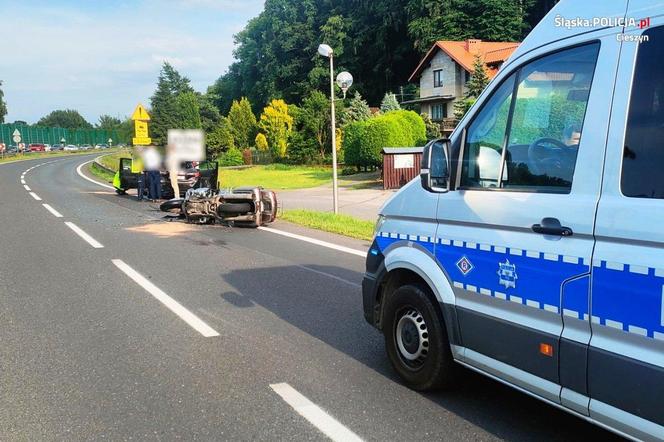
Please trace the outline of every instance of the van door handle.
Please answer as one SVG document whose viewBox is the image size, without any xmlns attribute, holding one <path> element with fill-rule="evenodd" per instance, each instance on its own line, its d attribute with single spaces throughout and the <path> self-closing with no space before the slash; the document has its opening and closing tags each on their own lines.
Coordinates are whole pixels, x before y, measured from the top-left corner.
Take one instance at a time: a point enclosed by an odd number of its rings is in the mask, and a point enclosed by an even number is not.
<svg viewBox="0 0 664 442">
<path fill-rule="evenodd" d="M 532 225 L 531 228 L 534 232 L 547 235 L 562 236 L 572 236 L 573 232 L 571 228 L 562 226 L 559 220 L 555 218 L 547 218 L 542 219 L 541 223 Z"/>
</svg>

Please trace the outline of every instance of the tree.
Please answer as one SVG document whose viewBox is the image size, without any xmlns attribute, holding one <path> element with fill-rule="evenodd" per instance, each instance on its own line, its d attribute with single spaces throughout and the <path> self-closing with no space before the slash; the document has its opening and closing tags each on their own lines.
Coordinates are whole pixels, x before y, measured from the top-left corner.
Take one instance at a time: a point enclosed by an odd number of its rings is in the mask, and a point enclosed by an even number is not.
<svg viewBox="0 0 664 442">
<path fill-rule="evenodd" d="M 54 127 L 59 127 L 67 129 L 80 129 L 78 128 L 88 129 L 93 127 L 90 123 L 86 121 L 84 117 L 83 118 L 77 110 L 56 110 L 44 117 L 40 119 L 37 123 L 38 126 Z"/>
<path fill-rule="evenodd" d="M 4 100 L 4 94 L 1 87 L 2 87 L 2 80 L 0 80 L 0 123 L 4 123 L 4 119 L 8 112 L 6 103 Z"/>
<path fill-rule="evenodd" d="M 485 64 L 482 58 L 478 53 L 474 56 L 473 71 L 469 80 L 466 85 L 467 89 L 466 98 L 478 98 L 479 96 L 489 83 L 489 79 L 485 69 Z"/>
<path fill-rule="evenodd" d="M 96 128 L 109 131 L 118 129 L 122 125 L 122 121 L 119 118 L 108 115 L 101 115 L 99 118 L 99 122 Z"/>
<path fill-rule="evenodd" d="M 422 56 L 436 40 L 463 40 L 469 38 L 477 38 L 489 41 L 519 41 L 533 24 L 551 8 L 557 0 L 307 0 L 265 0 L 264 10 L 249 22 L 235 37 L 235 61 L 212 86 L 215 93 L 215 103 L 222 113 L 228 112 L 234 100 L 248 97 L 256 114 L 271 99 L 280 98 L 290 103 L 298 103 L 313 90 L 321 90 L 329 81 L 328 61 L 315 53 L 318 45 L 322 40 L 334 49 L 337 69 L 350 71 L 355 78 L 355 88 L 363 93 L 369 103 L 378 104 L 386 90 L 393 90 L 406 84 L 410 75 Z"/>
<path fill-rule="evenodd" d="M 474 58 L 473 71 L 469 80 L 466 85 L 467 90 L 463 98 L 454 102 L 454 110 L 455 118 L 460 119 L 464 116 L 466 112 L 470 109 L 489 82 L 489 79 L 486 73 L 484 61 L 478 53 Z"/>
<path fill-rule="evenodd" d="M 520 41 L 530 27 L 526 19 L 529 10 L 533 8 L 534 0 L 413 0 L 408 2 L 407 10 L 410 18 L 408 25 L 408 34 L 412 40 L 415 48 L 423 55 L 437 40 L 463 40 L 474 38 L 490 41 Z"/>
<path fill-rule="evenodd" d="M 400 110 L 401 108 L 398 102 L 395 94 L 387 92 L 384 96 L 380 108 L 382 112 L 387 112 L 391 111 Z"/>
<path fill-rule="evenodd" d="M 235 144 L 228 119 L 225 117 L 221 117 L 214 130 L 207 134 L 206 142 L 208 153 L 212 158 L 218 158 L 221 153 L 227 150 L 235 147 Z"/>
<path fill-rule="evenodd" d="M 288 106 L 284 100 L 276 99 L 271 101 L 269 105 L 265 107 L 260 119 L 259 126 L 260 130 L 264 133 L 268 143 L 268 145 L 275 157 L 283 159 L 287 153 L 289 137 L 292 131 L 293 125 L 293 118 L 288 111 Z"/>
<path fill-rule="evenodd" d="M 255 139 L 256 148 L 260 151 L 267 151 L 269 147 L 268 142 L 266 136 L 262 133 L 258 133 Z"/>
<path fill-rule="evenodd" d="M 198 129 L 202 128 L 200 115 L 199 100 L 195 92 L 184 92 L 177 95 L 174 101 L 175 107 L 175 124 L 172 128 L 183 129 Z"/>
<path fill-rule="evenodd" d="M 189 93 L 194 93 L 193 89 L 190 85 L 189 79 L 179 74 L 171 64 L 164 62 L 160 71 L 157 88 L 151 99 L 151 136 L 155 144 L 165 144 L 168 129 L 178 127 L 178 119 L 183 116 L 178 114 L 176 99 L 180 94 Z"/>
<path fill-rule="evenodd" d="M 221 118 L 221 114 L 215 105 L 216 96 L 209 92 L 206 94 L 197 93 L 198 102 L 201 124 L 201 126 L 205 133 L 208 134 L 215 130 Z"/>
<path fill-rule="evenodd" d="M 314 91 L 308 97 L 304 99 L 302 105 L 297 113 L 296 124 L 298 131 L 302 134 L 305 139 L 311 139 L 315 140 L 317 149 L 321 159 L 324 158 L 326 152 L 331 152 L 331 141 L 330 132 L 331 128 L 330 111 L 330 101 L 324 94 L 318 91 Z"/>
<path fill-rule="evenodd" d="M 344 126 L 355 121 L 363 121 L 371 117 L 372 115 L 369 105 L 362 97 L 360 93 L 356 91 L 350 101 L 341 119 L 341 125 Z"/>
<path fill-rule="evenodd" d="M 239 148 L 247 148 L 251 146 L 256 136 L 257 130 L 257 122 L 249 101 L 245 96 L 239 101 L 233 101 L 228 116 L 229 126 L 236 143 Z"/>
</svg>

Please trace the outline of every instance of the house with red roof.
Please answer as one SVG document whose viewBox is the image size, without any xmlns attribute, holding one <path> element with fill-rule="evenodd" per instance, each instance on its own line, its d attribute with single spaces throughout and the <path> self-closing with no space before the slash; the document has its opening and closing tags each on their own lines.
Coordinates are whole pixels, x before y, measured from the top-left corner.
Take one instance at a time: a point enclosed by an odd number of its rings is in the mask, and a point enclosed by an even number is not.
<svg viewBox="0 0 664 442">
<path fill-rule="evenodd" d="M 409 81 L 419 80 L 420 86 L 420 97 L 401 104 L 420 104 L 421 112 L 429 115 L 433 121 L 440 122 L 446 133 L 450 133 L 456 122 L 453 118 L 455 101 L 463 97 L 466 92 L 466 84 L 470 79 L 476 54 L 480 55 L 484 61 L 487 74 L 490 79 L 494 77 L 503 63 L 518 48 L 519 42 L 487 42 L 477 39 L 469 39 L 465 41 L 437 41 L 424 57 L 410 77 Z"/>
</svg>

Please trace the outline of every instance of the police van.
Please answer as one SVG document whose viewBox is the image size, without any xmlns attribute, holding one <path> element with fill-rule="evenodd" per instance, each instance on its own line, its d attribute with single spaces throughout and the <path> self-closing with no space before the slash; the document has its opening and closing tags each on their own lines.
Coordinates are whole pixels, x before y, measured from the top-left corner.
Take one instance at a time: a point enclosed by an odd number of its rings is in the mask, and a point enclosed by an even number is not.
<svg viewBox="0 0 664 442">
<path fill-rule="evenodd" d="M 390 362 L 407 385 L 420 391 L 452 384 L 461 364 L 624 436 L 642 440 L 664 440 L 664 3 L 648 0 L 562 1 L 543 19 L 501 69 L 448 140 L 431 141 L 423 151 L 421 178 L 410 182 L 382 207 L 374 240 L 367 258 L 362 290 L 365 319 L 383 332 Z"/>
</svg>

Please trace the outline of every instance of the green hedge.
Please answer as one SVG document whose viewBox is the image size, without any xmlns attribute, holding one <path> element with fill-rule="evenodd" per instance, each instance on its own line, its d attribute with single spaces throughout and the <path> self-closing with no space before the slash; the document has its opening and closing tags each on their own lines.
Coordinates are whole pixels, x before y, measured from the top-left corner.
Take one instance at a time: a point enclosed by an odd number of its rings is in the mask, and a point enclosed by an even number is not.
<svg viewBox="0 0 664 442">
<path fill-rule="evenodd" d="M 219 165 L 223 167 L 234 166 L 240 166 L 245 165 L 242 152 L 238 148 L 232 147 L 220 155 L 219 160 Z"/>
<path fill-rule="evenodd" d="M 412 111 L 399 110 L 390 112 L 364 121 L 353 122 L 345 128 L 343 146 L 345 154 L 344 159 L 346 165 L 361 167 L 380 167 L 382 163 L 382 149 L 386 147 L 411 147 L 426 144 L 426 127 L 421 117 Z"/>
</svg>

